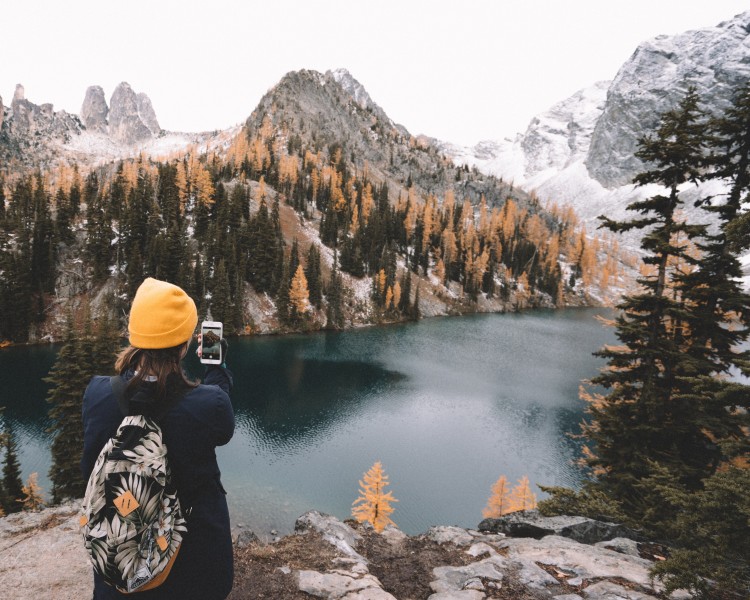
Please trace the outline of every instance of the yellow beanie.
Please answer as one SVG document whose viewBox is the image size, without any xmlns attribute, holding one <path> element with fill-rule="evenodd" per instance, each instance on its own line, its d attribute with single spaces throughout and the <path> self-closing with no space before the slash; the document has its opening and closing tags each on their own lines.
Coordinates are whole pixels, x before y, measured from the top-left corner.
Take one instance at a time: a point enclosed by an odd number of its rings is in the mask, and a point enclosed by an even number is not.
<svg viewBox="0 0 750 600">
<path fill-rule="evenodd" d="M 152 278 L 146 278 L 136 292 L 131 308 L 129 322 L 129 339 L 132 346 L 145 349 L 157 349 L 174 347 L 189 340 L 195 330 L 198 319 L 195 303 L 182 289 L 175 285 Z"/>
</svg>

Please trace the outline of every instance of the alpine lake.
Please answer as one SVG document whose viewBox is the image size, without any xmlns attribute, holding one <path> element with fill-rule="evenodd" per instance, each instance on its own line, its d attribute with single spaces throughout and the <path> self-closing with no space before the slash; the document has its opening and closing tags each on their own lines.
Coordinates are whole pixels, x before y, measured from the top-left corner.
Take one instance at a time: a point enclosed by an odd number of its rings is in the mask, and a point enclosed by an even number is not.
<svg viewBox="0 0 750 600">
<path fill-rule="evenodd" d="M 613 329 L 602 324 L 596 316 L 612 317 L 611 310 L 586 308 L 427 319 L 416 323 L 302 335 L 231 338 L 227 362 L 236 382 L 231 395 L 236 417 L 236 432 L 229 444 L 217 450 L 233 523 L 255 531 L 261 538 L 292 532 L 296 517 L 312 509 L 348 519 L 364 473 L 377 461 L 381 461 L 397 503 L 392 518 L 405 533 L 416 534 L 434 525 L 477 527 L 494 482 L 504 474 L 511 485 L 526 474 L 539 498 L 543 496 L 536 484 L 576 486 L 582 475 L 575 463 L 581 454 L 581 442 L 574 437 L 584 416 L 585 402 L 579 399 L 579 384 L 597 374 L 604 363 L 591 353 L 615 340 Z M 36 471 L 42 488 L 49 490 L 50 444 L 47 385 L 43 380 L 55 360 L 58 345 L 12 347 L 0 351 L 0 405 L 6 406 L 2 416 L 16 437 L 24 480 Z M 187 369 L 198 376 L 202 369 L 191 351 Z"/>
</svg>

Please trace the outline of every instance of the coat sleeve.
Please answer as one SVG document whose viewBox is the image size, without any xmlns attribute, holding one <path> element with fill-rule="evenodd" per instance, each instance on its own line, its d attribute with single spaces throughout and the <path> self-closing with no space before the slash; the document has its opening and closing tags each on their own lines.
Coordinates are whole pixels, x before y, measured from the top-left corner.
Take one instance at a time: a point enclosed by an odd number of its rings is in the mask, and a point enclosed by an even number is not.
<svg viewBox="0 0 750 600">
<path fill-rule="evenodd" d="M 225 367 L 216 365 L 207 365 L 203 383 L 206 385 L 215 385 L 222 389 L 227 394 L 233 389 L 233 376 L 230 370 Z"/>
<path fill-rule="evenodd" d="M 226 445 L 231 439 L 234 433 L 235 423 L 233 408 L 228 394 L 222 390 L 218 390 L 213 416 L 214 422 L 214 428 L 216 435 L 216 446 Z"/>
</svg>

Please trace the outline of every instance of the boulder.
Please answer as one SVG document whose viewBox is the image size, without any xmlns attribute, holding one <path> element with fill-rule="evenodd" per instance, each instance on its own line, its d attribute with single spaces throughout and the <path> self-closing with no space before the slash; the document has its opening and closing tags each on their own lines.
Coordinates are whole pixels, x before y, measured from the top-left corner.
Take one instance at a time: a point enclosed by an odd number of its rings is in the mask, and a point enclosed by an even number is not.
<svg viewBox="0 0 750 600">
<path fill-rule="evenodd" d="M 486 519 L 481 522 L 478 527 L 480 531 L 505 534 L 510 537 L 523 537 L 541 539 L 548 535 L 556 535 L 569 538 L 584 544 L 591 544 L 616 538 L 625 538 L 640 540 L 641 536 L 636 532 L 620 524 L 611 523 L 575 516 L 544 517 L 537 510 L 516 512 L 496 519 Z"/>
</svg>

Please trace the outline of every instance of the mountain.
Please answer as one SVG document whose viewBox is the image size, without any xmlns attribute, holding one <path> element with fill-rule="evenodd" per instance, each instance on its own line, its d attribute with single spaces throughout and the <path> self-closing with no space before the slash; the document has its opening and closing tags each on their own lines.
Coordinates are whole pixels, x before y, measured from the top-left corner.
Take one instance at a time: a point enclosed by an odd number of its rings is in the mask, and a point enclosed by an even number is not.
<svg viewBox="0 0 750 600">
<path fill-rule="evenodd" d="M 525 206 L 529 204 L 528 194 L 494 178 L 478 176 L 457 179 L 454 166 L 429 137 L 413 137 L 402 125 L 394 123 L 370 97 L 363 86 L 344 68 L 324 73 L 306 70 L 288 73 L 261 100 L 245 124 L 249 137 L 257 136 L 266 122 L 272 128 L 286 130 L 290 145 L 327 150 L 338 145 L 359 171 L 366 168 L 375 181 L 390 183 L 392 191 L 413 185 L 422 192 L 441 196 L 451 187 L 460 199 L 465 196 L 477 204 L 483 195 L 490 206 L 501 205 L 510 194 Z"/>
<path fill-rule="evenodd" d="M 26 98 L 24 86 L 18 84 L 10 106 L 4 107 L 0 98 L 0 162 L 11 168 L 18 166 L 45 165 L 51 163 L 58 155 L 57 146 L 65 143 L 83 131 L 83 125 L 77 116 L 68 114 L 64 111 L 55 112 L 52 104 L 35 105 Z"/>
<path fill-rule="evenodd" d="M 528 191 L 534 191 L 542 200 L 571 205 L 592 230 L 597 227 L 597 217 L 605 213 L 614 219 L 627 216 L 626 205 L 653 192 L 653 187 L 635 188 L 630 181 L 644 166 L 634 155 L 638 138 L 653 131 L 660 114 L 673 107 L 691 85 L 695 86 L 705 108 L 718 112 L 728 105 L 732 91 L 750 79 L 750 62 L 747 49 L 750 44 L 750 10 L 718 25 L 671 36 L 659 36 L 640 45 L 611 82 L 601 82 L 580 91 L 532 119 L 526 131 L 512 139 L 482 143 L 472 148 L 441 144 L 442 149 L 459 163 L 477 167 L 480 171 L 510 180 Z M 722 191 L 720 183 L 712 182 L 699 187 L 686 187 L 682 193 L 686 213 L 704 219 L 706 214 L 692 206 L 694 199 Z M 625 242 L 633 248 L 638 247 L 638 238 L 624 235 Z M 745 261 L 750 269 L 750 255 Z"/>
<path fill-rule="evenodd" d="M 143 153 L 157 156 L 185 150 L 191 145 L 213 146 L 226 137 L 222 132 L 200 133 L 175 133 L 162 130 L 150 99 L 145 93 L 136 93 L 127 82 L 122 82 L 114 89 L 108 105 L 103 88 L 91 85 L 86 91 L 79 116 L 62 111 L 55 111 L 52 104 L 37 105 L 25 98 L 25 91 L 22 85 L 17 86 L 11 105 L 4 108 L 0 97 L 0 162 L 21 169 L 41 167 L 45 168 L 61 162 L 81 162 L 85 164 L 96 164 Z M 229 132 L 237 133 L 236 127 Z"/>
</svg>

